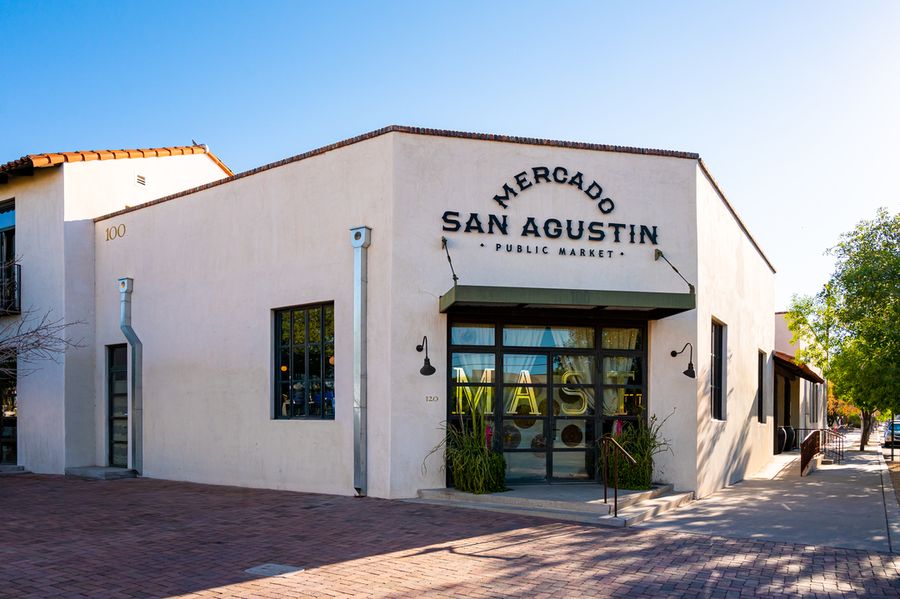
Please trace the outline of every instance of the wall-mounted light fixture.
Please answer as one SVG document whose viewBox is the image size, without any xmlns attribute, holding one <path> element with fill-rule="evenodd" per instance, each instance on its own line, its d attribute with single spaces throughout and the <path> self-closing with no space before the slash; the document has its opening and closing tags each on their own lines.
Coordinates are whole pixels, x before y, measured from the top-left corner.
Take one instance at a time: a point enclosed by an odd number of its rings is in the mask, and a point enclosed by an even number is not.
<svg viewBox="0 0 900 599">
<path fill-rule="evenodd" d="M 654 250 L 654 261 L 658 261 L 661 257 L 672 269 L 688 286 L 691 294 L 695 293 L 695 289 L 694 285 L 689 282 L 680 272 L 668 259 L 661 250 L 657 249 Z"/>
<path fill-rule="evenodd" d="M 688 368 L 682 373 L 686 376 L 690 378 L 696 378 L 696 375 L 692 361 L 692 354 L 693 348 L 691 343 L 687 342 L 682 349 L 683 350 L 677 351 L 673 350 L 669 353 L 673 358 L 684 352 L 686 348 L 690 347 L 689 359 Z"/>
<path fill-rule="evenodd" d="M 437 370 L 431 365 L 430 360 L 428 353 L 427 336 L 424 336 L 422 344 L 416 346 L 417 352 L 422 352 L 424 348 L 425 354 L 424 364 L 420 370 L 421 375 L 428 376 L 433 375 Z"/>
</svg>

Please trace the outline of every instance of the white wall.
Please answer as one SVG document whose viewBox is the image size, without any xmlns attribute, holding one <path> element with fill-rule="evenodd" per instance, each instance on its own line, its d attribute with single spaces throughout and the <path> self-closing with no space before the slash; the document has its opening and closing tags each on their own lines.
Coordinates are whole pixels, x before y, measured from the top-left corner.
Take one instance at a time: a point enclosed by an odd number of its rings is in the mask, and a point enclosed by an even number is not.
<svg viewBox="0 0 900 599">
<path fill-rule="evenodd" d="M 8 184 L 0 185 L 0 200 L 16 198 L 16 251 L 22 266 L 22 308 L 40 315 L 50 312 L 51 318 L 74 324 L 67 335 L 82 347 L 69 350 L 54 361 L 44 361 L 33 366 L 37 371 L 27 376 L 20 376 L 17 389 L 19 463 L 35 472 L 62 473 L 66 467 L 97 464 L 101 436 L 95 427 L 98 405 L 94 384 L 94 228 L 93 217 L 224 177 L 225 173 L 207 155 L 111 160 L 64 164 L 59 167 L 36 169 L 32 177 L 13 177 Z M 136 172 L 145 175 L 148 185 L 140 186 L 135 183 Z M 14 322 L 17 317 L 4 317 L 4 322 Z M 20 365 L 21 373 L 29 366 Z"/>
<path fill-rule="evenodd" d="M 745 234 L 740 229 L 736 219 L 702 169 L 696 168 L 697 181 L 698 259 L 699 271 L 697 323 L 697 391 L 696 414 L 698 436 L 697 453 L 697 496 L 702 497 L 726 485 L 736 482 L 765 465 L 773 453 L 772 393 L 774 332 L 771 319 L 774 312 L 774 274 Z M 724 420 L 712 419 L 710 382 L 711 329 L 713 318 L 726 325 L 725 335 Z M 759 350 L 767 355 L 764 383 L 766 423 L 758 423 L 756 402 Z"/>
<path fill-rule="evenodd" d="M 66 459 L 67 467 L 108 463 L 106 419 L 98 419 L 98 414 L 106 415 L 105 386 L 95 387 L 94 264 L 95 240 L 93 218 L 227 177 L 225 172 L 205 154 L 65 163 L 62 167 L 65 177 L 65 312 L 67 322 L 86 322 L 80 335 L 82 347 L 67 352 L 65 361 Z M 137 184 L 137 175 L 144 175 L 145 185 Z M 105 243 L 105 228 L 100 233 Z"/>
<path fill-rule="evenodd" d="M 353 494 L 352 331 L 353 254 L 348 229 L 365 224 L 373 229 L 369 253 L 369 424 L 370 495 L 389 496 L 390 379 L 384 360 L 390 338 L 391 138 L 384 136 L 97 223 L 96 232 L 96 297 L 95 386 L 102 390 L 105 346 L 125 341 L 118 327 L 119 297 L 115 281 L 123 275 L 134 278 L 133 325 L 144 346 L 143 427 L 144 474 L 150 477 L 340 494 Z M 325 301 L 335 302 L 336 381 L 335 420 L 276 420 L 272 418 L 272 309 Z M 126 224 L 126 236 L 106 243 L 104 228 Z M 105 410 L 97 410 L 97 423 L 105 422 Z"/>
<path fill-rule="evenodd" d="M 446 317 L 438 313 L 438 298 L 453 286 L 450 271 L 440 240 L 446 235 L 460 285 L 647 291 L 687 293 L 687 287 L 663 261 L 654 261 L 653 250 L 660 247 L 689 279 L 695 279 L 694 160 L 403 134 L 395 135 L 395 189 L 392 288 L 393 319 L 391 327 L 392 411 L 392 496 L 413 496 L 418 488 L 444 487 L 440 453 L 430 456 L 425 475 L 421 466 L 426 455 L 443 438 L 439 425 L 447 415 Z M 661 476 L 684 488 L 693 488 L 695 435 L 692 400 L 694 387 L 680 372 L 685 368 L 667 355 L 671 349 L 694 337 L 695 320 L 685 314 L 650 323 L 648 409 L 661 417 L 678 407 L 663 433 L 673 441 L 675 455 L 660 456 Z M 550 246 L 550 255 L 521 255 L 495 251 L 496 243 L 522 244 L 521 230 L 527 217 L 566 219 L 658 225 L 658 246 L 627 243 L 611 243 L 612 235 L 602 242 L 536 239 L 531 242 Z M 519 172 L 542 165 L 584 172 L 586 186 L 595 178 L 617 206 L 606 216 L 581 191 L 570 186 L 543 182 L 521 191 L 504 210 L 491 198 Z M 508 236 L 442 231 L 444 210 L 460 211 L 464 222 L 469 213 L 507 215 L 509 224 Z M 560 257 L 556 247 L 614 249 L 612 258 Z M 413 349 L 427 333 L 436 376 L 418 376 L 423 356 Z M 425 402 L 426 395 L 441 397 L 441 402 Z"/>
<path fill-rule="evenodd" d="M 12 177 L 9 183 L 0 186 L 0 200 L 16 199 L 16 253 L 22 268 L 21 295 L 23 314 L 31 312 L 31 322 L 45 315 L 54 321 L 65 318 L 64 295 L 63 175 L 60 169 L 36 169 L 32 177 Z M 65 463 L 65 428 L 64 391 L 65 369 L 64 357 L 60 356 L 58 361 L 45 361 L 34 364 L 25 364 L 20 360 L 17 387 L 18 429 L 18 463 L 35 473 L 62 473 Z M 23 317 L 8 316 L 0 318 L 0 326 L 14 325 Z"/>
</svg>

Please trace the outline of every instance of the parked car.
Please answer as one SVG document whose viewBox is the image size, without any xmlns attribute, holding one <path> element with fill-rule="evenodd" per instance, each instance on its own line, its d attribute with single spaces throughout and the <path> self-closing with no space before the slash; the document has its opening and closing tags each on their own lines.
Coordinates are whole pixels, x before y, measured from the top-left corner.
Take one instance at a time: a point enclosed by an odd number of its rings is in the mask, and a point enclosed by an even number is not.
<svg viewBox="0 0 900 599">
<path fill-rule="evenodd" d="M 893 442 L 895 446 L 900 446 L 900 420 L 895 420 L 890 423 L 887 423 L 884 428 L 883 439 L 883 447 L 890 447 L 892 442 L 892 427 L 894 439 Z"/>
</svg>

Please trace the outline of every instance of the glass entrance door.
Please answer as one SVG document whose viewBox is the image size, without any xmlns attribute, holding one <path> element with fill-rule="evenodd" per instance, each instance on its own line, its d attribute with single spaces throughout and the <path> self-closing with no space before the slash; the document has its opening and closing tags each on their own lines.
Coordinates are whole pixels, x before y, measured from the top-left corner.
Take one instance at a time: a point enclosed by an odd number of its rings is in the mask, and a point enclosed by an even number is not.
<svg viewBox="0 0 900 599">
<path fill-rule="evenodd" d="M 109 466 L 127 468 L 128 464 L 128 398 L 127 345 L 123 345 L 108 346 L 107 351 L 108 377 L 108 433 L 109 437 L 108 456 Z"/>
<path fill-rule="evenodd" d="M 570 325 L 537 325 L 502 322 L 484 323 L 450 322 L 450 423 L 467 416 L 473 410 L 482 411 L 493 420 L 490 443 L 505 455 L 508 482 L 536 482 L 594 480 L 597 476 L 598 449 L 596 442 L 602 432 L 615 434 L 644 416 L 645 379 L 643 369 L 645 323 L 636 326 Z"/>
</svg>

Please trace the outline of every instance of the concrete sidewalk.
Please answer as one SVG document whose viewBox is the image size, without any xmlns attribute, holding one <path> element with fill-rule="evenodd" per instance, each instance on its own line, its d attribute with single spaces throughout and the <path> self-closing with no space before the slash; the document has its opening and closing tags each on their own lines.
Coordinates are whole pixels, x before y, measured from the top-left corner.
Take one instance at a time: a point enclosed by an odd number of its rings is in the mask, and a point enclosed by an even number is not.
<svg viewBox="0 0 900 599">
<path fill-rule="evenodd" d="M 786 463 L 791 459 L 786 455 L 778 456 L 774 467 L 685 507 L 638 526 L 652 529 L 823 546 L 900 553 L 900 511 L 880 449 L 872 447 L 870 451 L 847 450 L 843 464 L 824 465 L 808 476 L 799 477 L 799 462 Z"/>
</svg>

